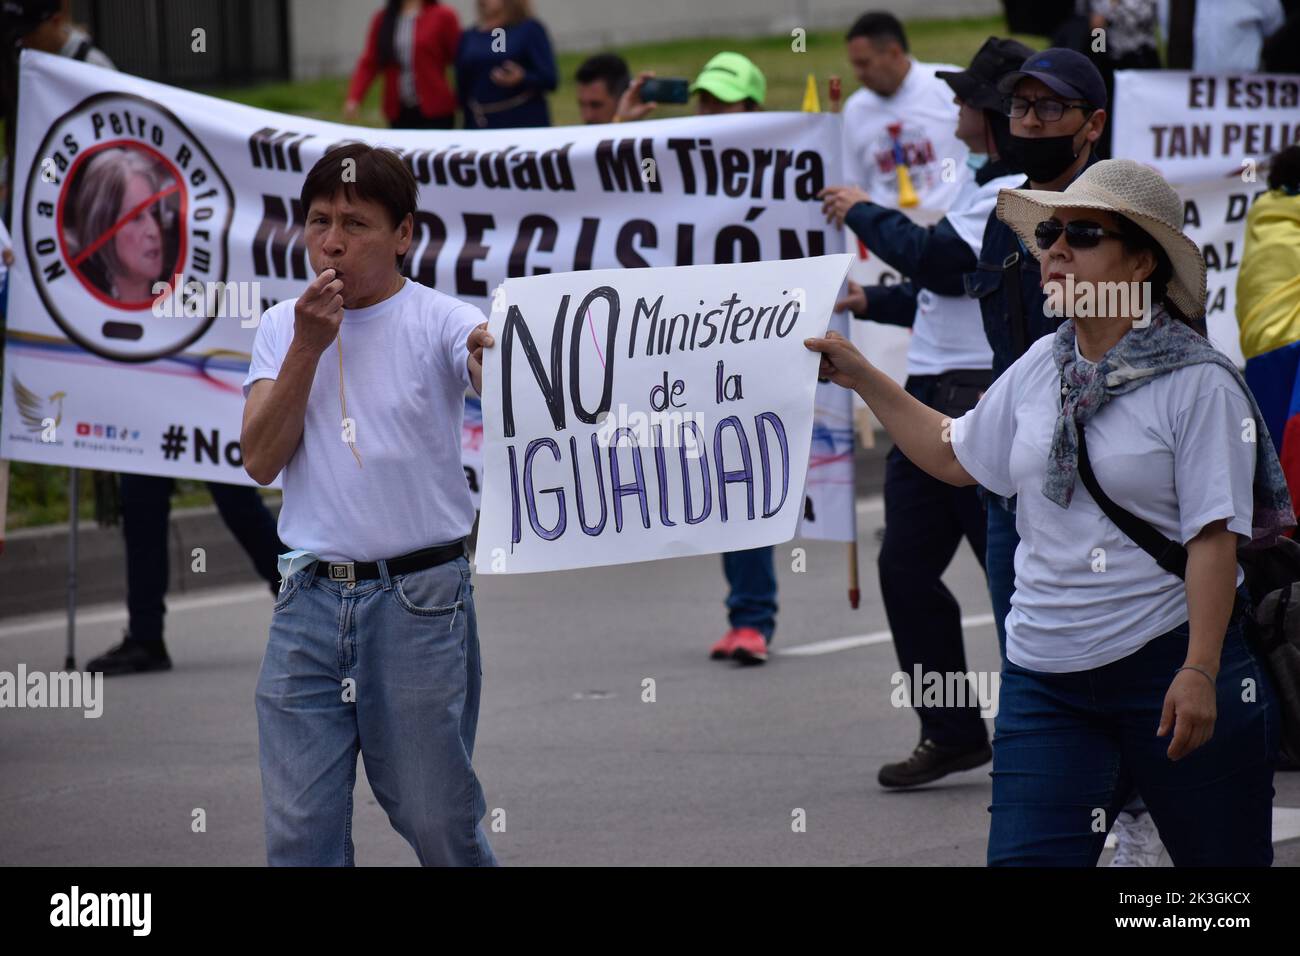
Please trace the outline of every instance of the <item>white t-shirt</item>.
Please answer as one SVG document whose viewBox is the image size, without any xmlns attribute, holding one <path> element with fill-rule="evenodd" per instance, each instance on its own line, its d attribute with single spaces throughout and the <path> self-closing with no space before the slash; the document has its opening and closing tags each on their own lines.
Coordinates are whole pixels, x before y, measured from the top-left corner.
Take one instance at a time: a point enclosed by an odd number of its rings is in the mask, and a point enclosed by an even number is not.
<svg viewBox="0 0 1300 956">
<path fill-rule="evenodd" d="M 992 365 L 992 352 L 985 332 L 978 300 L 964 295 L 943 297 L 923 288 L 919 293 L 907 358 L 907 375 L 935 375 L 955 369 L 989 369 Z M 996 205 L 998 191 L 1002 188 L 1017 188 L 1023 181 L 1023 175 L 1011 175 L 992 179 L 981 187 L 964 164 L 959 179 L 961 187 L 945 218 L 961 238 L 966 241 L 978 259 L 981 252 L 984 228 Z"/>
<path fill-rule="evenodd" d="M 1193 70 L 1198 73 L 1228 73 L 1251 72 L 1258 70 L 1264 41 L 1285 25 L 1286 13 L 1280 0 L 1233 0 L 1219 3 L 1200 2 L 1195 8 Z"/>
<path fill-rule="evenodd" d="M 486 319 L 476 307 L 407 279 L 397 293 L 373 306 L 345 311 L 339 338 L 321 355 L 308 399 L 302 441 L 283 470 L 283 503 L 278 524 L 280 539 L 288 548 L 310 550 L 324 559 L 370 561 L 390 558 L 467 536 L 475 515 L 462 463 L 461 448 L 465 390 L 470 386 L 466 340 L 471 330 Z M 250 370 L 242 388 L 246 398 L 255 380 L 276 377 L 293 337 L 295 298 L 278 303 L 264 313 L 256 334 Z M 360 466 L 345 439 L 339 389 L 340 340 L 347 416 L 352 420 Z"/>
<path fill-rule="evenodd" d="M 847 98 L 843 110 L 844 168 L 847 180 L 865 190 L 873 202 L 891 208 L 898 209 L 898 184 L 889 125 L 902 124 L 899 136 L 921 208 L 946 212 L 957 197 L 969 150 L 955 135 L 958 115 L 952 88 L 933 74 L 940 70 L 961 71 L 961 67 L 914 61 L 898 90 L 891 97 L 883 97 L 862 87 Z M 952 160 L 953 176 L 945 183 L 943 174 L 945 160 Z"/>
<path fill-rule="evenodd" d="M 981 484 L 999 496 L 1017 495 L 1016 526 L 1021 539 L 1015 554 L 1015 589 L 1005 627 L 1007 656 L 1015 665 L 1042 672 L 1072 672 L 1096 668 L 1132 654 L 1148 641 L 1188 621 L 1184 582 L 1162 569 L 1107 518 L 1077 478 L 1068 510 L 1045 498 L 1041 490 L 1055 423 L 1061 407 L 1060 380 L 1052 355 L 1053 335 L 1040 339 L 993 384 L 974 409 L 952 423 L 951 439 L 959 463 Z M 1086 425 L 1088 451 L 1100 487 L 1118 504 L 1152 524 L 1165 535 L 1185 544 L 1211 522 L 1228 518 L 1228 529 L 1250 539 L 1256 445 L 1245 437 L 1252 406 L 1230 372 L 1216 365 L 1202 362 L 1161 375 L 1152 382 L 1108 401 Z"/>
</svg>

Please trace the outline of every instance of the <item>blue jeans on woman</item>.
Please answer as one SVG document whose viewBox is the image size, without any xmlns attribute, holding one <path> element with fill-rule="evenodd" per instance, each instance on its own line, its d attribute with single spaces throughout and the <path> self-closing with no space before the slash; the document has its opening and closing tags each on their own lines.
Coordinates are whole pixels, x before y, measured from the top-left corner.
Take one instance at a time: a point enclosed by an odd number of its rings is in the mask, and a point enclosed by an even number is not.
<svg viewBox="0 0 1300 956">
<path fill-rule="evenodd" d="M 471 765 L 479 707 L 481 666 L 469 564 L 464 557 L 428 569 L 390 577 L 385 561 L 378 562 L 381 578 L 350 583 L 314 576 L 311 565 L 286 579 L 275 608 L 256 695 L 268 861 L 270 865 L 351 866 L 354 862 L 351 822 L 358 752 L 364 761 L 368 782 L 394 828 L 412 845 L 422 865 L 496 865 L 480 822 L 486 811 L 485 797 Z"/>
<path fill-rule="evenodd" d="M 1004 660 L 993 747 L 993 780 L 988 865 L 1095 866 L 1112 823 L 1137 788 L 1175 866 L 1268 866 L 1273 860 L 1271 829 L 1274 771 L 1280 737 L 1279 715 L 1270 678 L 1245 641 L 1238 612 L 1226 630 L 1217 682 L 1217 716 L 1212 739 L 1175 762 L 1165 754 L 1174 734 L 1156 738 L 1165 696 L 1176 671 L 1185 661 L 1189 637 L 1187 622 L 1152 640 L 1130 656 L 1095 669 L 1069 673 L 1036 673 Z"/>
</svg>

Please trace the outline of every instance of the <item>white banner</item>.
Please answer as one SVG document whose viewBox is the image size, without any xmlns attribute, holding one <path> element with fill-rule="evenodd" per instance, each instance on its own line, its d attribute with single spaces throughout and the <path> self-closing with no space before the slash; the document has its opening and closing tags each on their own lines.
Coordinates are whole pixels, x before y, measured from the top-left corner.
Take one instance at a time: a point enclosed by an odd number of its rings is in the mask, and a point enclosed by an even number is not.
<svg viewBox="0 0 1300 956">
<path fill-rule="evenodd" d="M 1300 74 L 1209 74 L 1165 70 L 1143 71 L 1124 70 L 1116 72 L 1113 155 L 1151 165 L 1173 184 L 1193 183 L 1211 179 L 1240 178 L 1288 145 L 1300 143 Z"/>
<path fill-rule="evenodd" d="M 1243 249 L 1246 216 L 1255 198 L 1267 190 L 1266 183 L 1244 183 L 1234 177 L 1176 186 L 1185 206 L 1184 230 L 1201 248 L 1207 264 L 1207 330 L 1212 343 L 1231 358 L 1240 367 L 1244 367 L 1245 359 L 1241 350 L 1236 312 L 1236 284 Z"/>
<path fill-rule="evenodd" d="M 302 292 L 310 280 L 299 199 L 305 174 L 330 146 L 354 139 L 394 147 L 403 154 L 421 184 L 415 241 L 403 269 L 408 276 L 490 311 L 490 292 L 507 278 L 582 270 L 802 258 L 843 251 L 843 236 L 823 222 L 815 192 L 841 180 L 841 124 L 832 114 L 774 113 L 696 117 L 601 126 L 482 131 L 375 130 L 269 112 L 116 73 L 65 58 L 24 51 L 15 168 L 14 240 L 0 431 L 0 455 L 17 460 L 250 484 L 239 455 L 242 389 L 259 311 Z M 158 316 L 146 288 L 177 275 L 179 290 L 159 303 L 177 314 Z M 465 429 L 468 478 L 473 488 L 477 431 L 471 402 Z M 851 472 L 851 453 L 835 466 Z M 845 527 L 852 509 L 829 525 Z"/>
<path fill-rule="evenodd" d="M 1183 71 L 1120 71 L 1116 73 L 1114 155 L 1150 165 L 1174 185 L 1185 204 L 1184 230 L 1202 248 L 1207 264 L 1207 327 L 1211 341 L 1240 366 L 1244 365 L 1235 310 L 1235 289 L 1244 240 L 1246 215 L 1255 198 L 1267 190 L 1267 161 L 1278 151 L 1300 140 L 1300 76 L 1264 74 L 1207 75 Z"/>
<path fill-rule="evenodd" d="M 843 254 L 790 261 L 585 272 L 507 279 L 489 320 L 496 347 L 485 351 L 483 408 L 485 485 L 475 562 L 480 573 L 530 572 L 613 564 L 758 547 L 791 540 L 804 510 L 803 489 L 813 435 L 813 406 L 819 356 L 804 347 L 804 338 L 824 335 L 851 257 Z"/>
</svg>

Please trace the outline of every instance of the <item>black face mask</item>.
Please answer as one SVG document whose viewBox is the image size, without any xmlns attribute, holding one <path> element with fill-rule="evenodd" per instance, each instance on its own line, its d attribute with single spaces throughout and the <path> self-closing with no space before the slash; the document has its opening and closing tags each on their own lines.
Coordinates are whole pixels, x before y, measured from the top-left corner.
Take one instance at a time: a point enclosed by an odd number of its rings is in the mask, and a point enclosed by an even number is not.
<svg viewBox="0 0 1300 956">
<path fill-rule="evenodd" d="M 1009 158 L 1016 167 L 1023 171 L 1033 183 L 1045 183 L 1053 181 L 1063 174 L 1078 156 L 1073 147 L 1073 140 L 1076 133 L 1059 136 L 1034 138 L 1017 136 L 1013 134 L 1009 137 Z"/>
</svg>

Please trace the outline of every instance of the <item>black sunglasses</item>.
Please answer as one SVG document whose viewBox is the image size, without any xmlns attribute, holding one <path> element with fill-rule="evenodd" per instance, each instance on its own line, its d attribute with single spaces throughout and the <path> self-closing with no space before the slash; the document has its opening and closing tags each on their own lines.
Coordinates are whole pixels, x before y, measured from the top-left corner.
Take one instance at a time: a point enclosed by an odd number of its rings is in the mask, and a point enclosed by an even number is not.
<svg viewBox="0 0 1300 956">
<path fill-rule="evenodd" d="M 1024 118 L 1031 107 L 1041 122 L 1053 122 L 1061 119 L 1066 110 L 1078 108 L 1088 114 L 1096 111 L 1085 103 L 1069 102 L 1050 97 L 1042 97 L 1033 99 L 1017 96 L 1010 96 L 1004 102 L 1005 114 L 1012 118 Z"/>
<path fill-rule="evenodd" d="M 1103 238 L 1123 239 L 1120 233 L 1108 230 L 1097 223 L 1085 220 L 1072 220 L 1067 225 L 1050 218 L 1037 224 L 1034 234 L 1039 249 L 1044 250 L 1050 249 L 1064 232 L 1068 246 L 1073 249 L 1088 249 L 1096 247 Z"/>
</svg>

